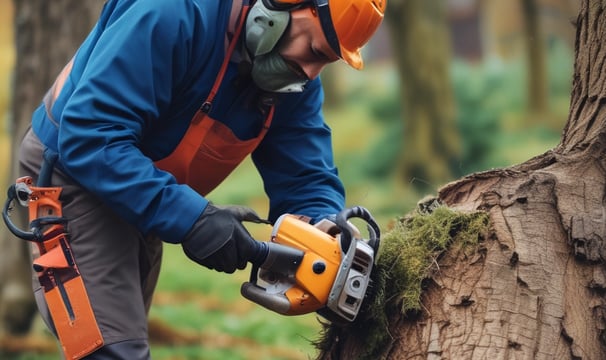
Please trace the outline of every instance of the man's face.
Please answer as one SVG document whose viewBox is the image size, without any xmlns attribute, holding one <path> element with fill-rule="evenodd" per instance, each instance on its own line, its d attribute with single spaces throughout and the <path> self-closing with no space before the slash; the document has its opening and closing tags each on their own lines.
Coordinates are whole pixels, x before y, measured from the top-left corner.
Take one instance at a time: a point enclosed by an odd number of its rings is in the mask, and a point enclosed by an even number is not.
<svg viewBox="0 0 606 360">
<path fill-rule="evenodd" d="M 320 73 L 324 66 L 339 59 L 326 40 L 318 17 L 314 8 L 302 8 L 288 12 L 280 10 L 272 10 L 265 8 L 264 3 L 259 0 L 252 8 L 247 21 L 247 32 L 246 45 L 252 56 L 252 65 L 251 76 L 253 80 L 260 89 L 270 92 L 286 93 L 301 92 L 309 80 L 315 79 Z"/>
<path fill-rule="evenodd" d="M 302 8 L 291 12 L 291 22 L 284 35 L 277 46 L 279 52 L 286 62 L 291 70 L 303 77 L 310 79 L 316 78 L 320 73 L 324 66 L 339 59 L 328 43 L 323 32 L 317 15 L 314 8 Z"/>
</svg>

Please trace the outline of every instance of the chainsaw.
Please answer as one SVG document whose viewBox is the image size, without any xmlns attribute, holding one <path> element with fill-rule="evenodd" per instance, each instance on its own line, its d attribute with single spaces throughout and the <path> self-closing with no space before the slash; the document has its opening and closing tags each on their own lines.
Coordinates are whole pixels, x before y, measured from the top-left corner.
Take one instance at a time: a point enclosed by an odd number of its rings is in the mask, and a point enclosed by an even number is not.
<svg viewBox="0 0 606 360">
<path fill-rule="evenodd" d="M 279 217 L 273 226 L 270 242 L 258 242 L 260 256 L 251 261 L 253 265 L 249 282 L 242 283 L 241 292 L 243 297 L 268 309 L 284 315 L 299 315 L 315 312 L 334 323 L 345 323 L 354 321 L 359 312 L 369 288 L 371 274 L 380 243 L 380 230 L 372 216 L 365 208 L 357 206 L 345 209 L 336 215 L 335 221 L 328 226 L 321 222 L 315 226 L 295 215 L 285 214 Z M 369 236 L 364 240 L 355 226 L 348 220 L 352 218 L 360 218 L 366 222 Z"/>
</svg>

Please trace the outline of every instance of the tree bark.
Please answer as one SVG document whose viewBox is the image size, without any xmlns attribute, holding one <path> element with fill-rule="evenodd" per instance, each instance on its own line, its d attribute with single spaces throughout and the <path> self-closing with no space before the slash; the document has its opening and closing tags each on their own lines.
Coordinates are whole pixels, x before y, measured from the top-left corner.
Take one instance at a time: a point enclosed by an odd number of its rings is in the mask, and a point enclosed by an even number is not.
<svg viewBox="0 0 606 360">
<path fill-rule="evenodd" d="M 12 151 L 13 156 L 10 179 L 14 179 L 18 176 L 16 159 L 18 146 L 23 135 L 29 126 L 32 112 L 39 104 L 44 93 L 52 83 L 55 77 L 72 55 L 97 18 L 103 2 L 99 0 L 14 0 L 14 19 L 16 54 L 16 61 L 11 109 L 12 122 L 11 127 Z M 36 311 L 31 289 L 31 271 L 29 267 L 29 248 L 25 242 L 12 236 L 3 226 L 0 235 L 0 245 L 2 249 L 0 253 L 0 325 L 5 328 L 0 330 L 13 334 L 20 334 L 28 331 Z M 27 221 L 22 218 L 18 219 L 23 212 L 15 212 L 15 220 L 22 225 Z"/>
<path fill-rule="evenodd" d="M 414 318 L 391 312 L 387 330 L 393 339 L 381 356 L 390 359 L 606 359 L 606 269 L 605 265 L 606 213 L 606 67 L 606 0 L 582 0 L 577 22 L 576 55 L 570 113 L 560 144 L 552 150 L 516 166 L 471 175 L 442 187 L 438 194 L 439 199 L 450 207 L 462 211 L 487 211 L 491 221 L 491 235 L 481 243 L 480 250 L 473 256 L 461 251 L 449 251 L 441 258 L 422 297 L 423 311 Z M 364 341 L 343 330 L 328 352 L 320 356 L 324 359 L 358 359 Z"/>
</svg>

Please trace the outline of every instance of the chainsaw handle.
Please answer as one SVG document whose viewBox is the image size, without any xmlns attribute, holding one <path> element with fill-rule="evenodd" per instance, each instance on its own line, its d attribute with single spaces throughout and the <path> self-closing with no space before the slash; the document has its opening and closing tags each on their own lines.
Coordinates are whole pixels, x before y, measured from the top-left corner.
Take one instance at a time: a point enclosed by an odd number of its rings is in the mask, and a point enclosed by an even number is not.
<svg viewBox="0 0 606 360">
<path fill-rule="evenodd" d="M 294 275 L 304 256 L 304 252 L 300 250 L 272 242 L 267 242 L 255 241 L 255 248 L 249 260 L 253 266 L 251 273 L 249 282 L 256 286 L 259 267 L 269 271 L 275 271 L 287 275 Z"/>
<path fill-rule="evenodd" d="M 254 254 L 249 261 L 253 264 L 253 268 L 251 272 L 250 280 L 241 285 L 241 292 L 242 296 L 251 301 L 261 305 L 266 308 L 281 314 L 286 314 L 290 309 L 291 305 L 289 300 L 284 294 L 272 293 L 267 292 L 263 287 L 257 285 L 257 276 L 260 268 L 266 271 L 275 273 L 287 277 L 293 277 L 302 261 L 305 253 L 301 250 L 273 242 L 256 242 Z"/>
<path fill-rule="evenodd" d="M 267 257 L 269 252 L 269 247 L 266 242 L 254 241 L 254 247 L 251 252 L 251 254 L 248 261 L 255 266 L 261 266 Z"/>
<path fill-rule="evenodd" d="M 291 306 L 289 299 L 284 294 L 270 294 L 263 288 L 251 282 L 246 282 L 241 285 L 241 295 L 245 298 L 266 308 L 281 314 L 287 314 Z"/>
<path fill-rule="evenodd" d="M 272 242 L 268 242 L 256 241 L 253 253 L 249 260 L 253 265 L 270 271 L 275 270 L 285 271 L 285 269 L 291 269 L 294 273 L 303 259 L 304 252 L 298 249 Z"/>
<path fill-rule="evenodd" d="M 348 220 L 353 217 L 360 218 L 366 221 L 368 225 L 369 238 L 368 243 L 376 253 L 378 251 L 380 235 L 380 230 L 378 225 L 368 210 L 360 206 L 353 206 L 355 207 L 347 208 L 339 212 L 336 216 L 335 222 L 341 231 L 341 243 L 342 251 L 347 253 L 354 237 L 351 227 L 348 224 Z"/>
</svg>

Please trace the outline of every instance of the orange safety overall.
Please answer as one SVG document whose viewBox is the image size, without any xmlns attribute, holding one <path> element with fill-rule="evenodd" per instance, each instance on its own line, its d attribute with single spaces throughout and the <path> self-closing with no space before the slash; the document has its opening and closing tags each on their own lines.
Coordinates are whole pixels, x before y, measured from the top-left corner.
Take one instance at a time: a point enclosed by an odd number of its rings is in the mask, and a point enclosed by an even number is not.
<svg viewBox="0 0 606 360">
<path fill-rule="evenodd" d="M 257 137 L 247 140 L 241 140 L 225 125 L 210 117 L 209 113 L 212 107 L 212 103 L 219 88 L 243 27 L 249 6 L 244 5 L 234 37 L 230 43 L 219 73 L 207 98 L 195 114 L 184 136 L 173 152 L 167 157 L 154 163 L 160 168 L 173 174 L 179 183 L 187 184 L 203 196 L 207 194 L 223 181 L 260 143 L 269 129 L 274 113 L 274 106 L 270 106 L 262 128 Z"/>
<path fill-rule="evenodd" d="M 270 106 L 262 128 L 257 137 L 246 140 L 241 140 L 225 125 L 209 116 L 213 101 L 224 77 L 228 64 L 236 46 L 244 24 L 249 5 L 244 4 L 235 34 L 230 42 L 226 55 L 209 95 L 194 115 L 184 136 L 180 142 L 170 155 L 165 158 L 155 162 L 156 166 L 173 174 L 179 183 L 189 185 L 201 195 L 206 195 L 224 180 L 259 144 L 266 134 L 272 121 L 275 106 Z M 54 101 L 59 95 L 73 65 L 73 59 L 63 69 L 44 99 L 47 115 L 52 119 L 51 111 Z"/>
</svg>

